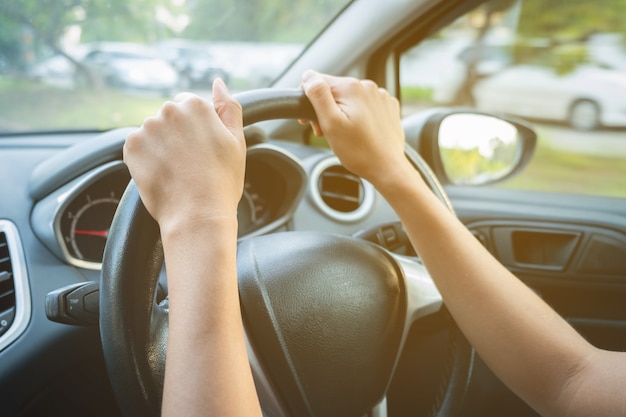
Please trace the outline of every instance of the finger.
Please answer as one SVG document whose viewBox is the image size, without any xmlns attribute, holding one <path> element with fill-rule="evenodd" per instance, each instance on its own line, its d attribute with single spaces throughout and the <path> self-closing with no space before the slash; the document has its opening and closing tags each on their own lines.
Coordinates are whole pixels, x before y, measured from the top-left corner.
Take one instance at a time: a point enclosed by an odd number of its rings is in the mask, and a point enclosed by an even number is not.
<svg viewBox="0 0 626 417">
<path fill-rule="evenodd" d="M 182 93 L 178 93 L 174 98 L 173 101 L 179 103 L 185 100 L 196 96 L 195 94 L 188 92 L 180 92 Z"/>
<path fill-rule="evenodd" d="M 314 135 L 319 137 L 324 136 L 324 134 L 318 122 L 317 121 L 313 121 L 310 123 L 313 131 Z"/>
<path fill-rule="evenodd" d="M 363 79 L 365 80 L 360 80 L 361 85 L 365 88 L 370 90 L 374 90 L 379 89 L 378 85 L 373 81 L 368 79 Z"/>
<path fill-rule="evenodd" d="M 315 136 L 323 136 L 323 133 L 317 121 L 312 121 L 304 119 L 297 119 L 298 123 L 302 125 L 310 125 Z"/>
<path fill-rule="evenodd" d="M 234 134 L 238 137 L 242 137 L 243 123 L 242 109 L 240 104 L 230 93 L 224 82 L 218 78 L 213 82 L 213 102 L 218 115 L 226 127 Z"/>
<path fill-rule="evenodd" d="M 342 113 L 335 100 L 332 94 L 330 86 L 325 78 L 316 72 L 308 71 L 303 74 L 303 88 L 306 95 L 311 102 L 317 115 L 320 125 L 324 125 L 327 120 L 330 124 L 334 120 L 342 119 Z"/>
<path fill-rule="evenodd" d="M 353 77 L 339 76 L 332 75 L 323 73 L 319 73 L 313 70 L 308 70 L 303 73 L 302 78 L 302 83 L 301 87 L 303 87 L 306 82 L 311 80 L 315 78 L 321 78 L 328 84 L 332 87 L 337 85 L 346 83 L 347 81 L 352 82 L 358 82 L 359 80 Z"/>
</svg>

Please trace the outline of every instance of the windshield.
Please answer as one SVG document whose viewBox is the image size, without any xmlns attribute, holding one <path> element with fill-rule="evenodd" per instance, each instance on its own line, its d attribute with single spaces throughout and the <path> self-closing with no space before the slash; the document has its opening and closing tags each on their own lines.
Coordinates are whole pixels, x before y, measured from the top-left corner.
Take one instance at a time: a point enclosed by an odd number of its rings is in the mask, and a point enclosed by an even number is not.
<svg viewBox="0 0 626 417">
<path fill-rule="evenodd" d="M 87 129 L 102 130 L 120 126 L 139 125 L 147 115 L 153 114 L 163 102 L 182 90 L 209 97 L 212 81 L 221 77 L 234 92 L 268 86 L 301 52 L 306 46 L 345 5 L 349 0 L 100 0 L 21 0 L 0 2 L 0 133 L 12 132 Z"/>
</svg>

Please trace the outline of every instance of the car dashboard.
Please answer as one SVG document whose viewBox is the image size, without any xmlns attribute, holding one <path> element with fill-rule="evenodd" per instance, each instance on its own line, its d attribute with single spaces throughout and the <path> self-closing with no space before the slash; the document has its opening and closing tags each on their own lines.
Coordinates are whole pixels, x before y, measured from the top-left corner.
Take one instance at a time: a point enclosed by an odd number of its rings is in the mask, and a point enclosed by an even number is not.
<svg viewBox="0 0 626 417">
<path fill-rule="evenodd" d="M 125 138 L 132 129 L 119 129 L 106 132 L 73 132 L 8 136 L 0 139 L 0 163 L 4 180 L 0 184 L 0 269 L 0 371 L 0 401 L 3 415 L 37 415 L 43 404 L 59 397 L 61 387 L 76 369 L 94 369 L 74 389 L 93 391 L 95 386 L 100 386 L 101 399 L 80 406 L 101 408 L 88 411 L 90 415 L 115 410 L 106 381 L 97 326 L 70 326 L 50 321 L 46 314 L 46 297 L 48 293 L 73 284 L 99 280 L 102 256 L 113 216 L 130 180 L 128 171 L 122 160 L 122 149 Z M 244 192 L 238 208 L 239 239 L 285 230 L 311 230 L 350 235 L 376 225 L 398 220 L 392 210 L 371 185 L 347 171 L 327 148 L 309 146 L 287 141 L 264 139 L 248 146 Z"/>
</svg>

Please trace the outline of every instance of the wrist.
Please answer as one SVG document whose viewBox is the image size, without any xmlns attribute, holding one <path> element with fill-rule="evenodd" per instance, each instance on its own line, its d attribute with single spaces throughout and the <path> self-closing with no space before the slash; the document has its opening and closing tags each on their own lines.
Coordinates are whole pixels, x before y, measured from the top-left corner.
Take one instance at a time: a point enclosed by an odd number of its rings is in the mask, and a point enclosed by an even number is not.
<svg viewBox="0 0 626 417">
<path fill-rule="evenodd" d="M 408 160 L 405 159 L 395 164 L 387 164 L 387 170 L 383 173 L 379 174 L 377 178 L 371 181 L 378 191 L 387 199 L 397 196 L 402 196 L 407 190 L 412 190 L 425 184 L 418 171 L 414 168 Z"/>
<path fill-rule="evenodd" d="M 216 240 L 222 237 L 229 241 L 232 240 L 236 242 L 238 226 L 238 222 L 236 213 L 229 215 L 212 215 L 204 213 L 199 215 L 180 214 L 182 215 L 168 217 L 159 221 L 161 237 L 164 243 L 171 240 L 181 239 L 179 238 L 190 240 L 197 236 L 203 239 L 209 239 Z"/>
</svg>

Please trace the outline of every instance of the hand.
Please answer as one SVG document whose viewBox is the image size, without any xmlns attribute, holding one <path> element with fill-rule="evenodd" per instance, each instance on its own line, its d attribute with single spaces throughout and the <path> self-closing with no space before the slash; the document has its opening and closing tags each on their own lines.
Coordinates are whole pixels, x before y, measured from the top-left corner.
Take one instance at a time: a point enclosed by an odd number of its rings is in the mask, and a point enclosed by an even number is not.
<svg viewBox="0 0 626 417">
<path fill-rule="evenodd" d="M 373 81 L 319 74 L 313 71 L 306 71 L 303 76 L 302 85 L 305 93 L 313 105 L 319 122 L 312 124 L 315 134 L 325 136 L 334 152 L 348 170 L 368 180 L 378 187 L 383 185 L 394 174 L 402 175 L 401 171 L 409 166 L 404 153 L 404 132 L 401 125 L 399 101 L 385 90 L 377 86 Z"/>
<path fill-rule="evenodd" d="M 182 221 L 201 221 L 214 218 L 236 218 L 237 206 L 243 191 L 246 146 L 243 134 L 241 106 L 230 94 L 226 86 L 220 79 L 213 84 L 213 105 L 199 97 L 189 93 L 179 94 L 173 102 L 166 102 L 156 116 L 147 118 L 140 129 L 129 136 L 124 147 L 124 159 L 139 190 L 143 202 L 149 212 L 162 227 L 170 221 L 175 225 Z"/>
</svg>

